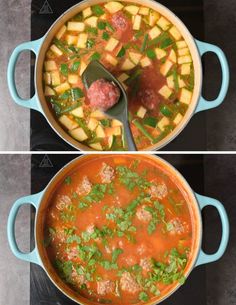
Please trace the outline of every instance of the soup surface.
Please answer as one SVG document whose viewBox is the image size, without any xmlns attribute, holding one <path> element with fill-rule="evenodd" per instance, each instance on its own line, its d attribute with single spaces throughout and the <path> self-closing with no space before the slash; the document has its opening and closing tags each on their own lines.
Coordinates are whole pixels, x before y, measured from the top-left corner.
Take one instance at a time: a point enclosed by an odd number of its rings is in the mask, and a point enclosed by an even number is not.
<svg viewBox="0 0 236 305">
<path fill-rule="evenodd" d="M 133 3 L 109 1 L 110 2 L 86 8 L 65 24 L 55 36 L 46 54 L 44 65 L 44 84 L 45 96 L 57 119 L 68 133 L 78 141 L 96 150 L 123 150 L 127 148 L 123 138 L 123 130 L 121 122 L 110 119 L 95 107 L 91 107 L 81 76 L 89 63 L 94 60 L 100 61 L 121 82 L 128 94 L 129 106 L 129 118 L 133 135 L 138 149 L 144 149 L 157 143 L 173 131 L 182 120 L 191 102 L 194 85 L 194 72 L 192 58 L 188 46 L 178 29 L 168 20 L 157 12 L 147 7 L 142 7 Z"/>
<path fill-rule="evenodd" d="M 49 203 L 44 224 L 44 241 L 46 252 L 52 264 L 63 281 L 69 285 L 75 292 L 95 303 L 133 304 L 150 300 L 157 300 L 165 295 L 179 283 L 183 284 L 185 280 L 184 274 L 192 254 L 193 243 L 192 236 L 193 230 L 188 203 L 184 196 L 184 192 L 162 167 L 152 160 L 146 159 L 142 156 L 120 156 L 108 155 L 88 159 L 78 166 L 56 189 Z"/>
</svg>

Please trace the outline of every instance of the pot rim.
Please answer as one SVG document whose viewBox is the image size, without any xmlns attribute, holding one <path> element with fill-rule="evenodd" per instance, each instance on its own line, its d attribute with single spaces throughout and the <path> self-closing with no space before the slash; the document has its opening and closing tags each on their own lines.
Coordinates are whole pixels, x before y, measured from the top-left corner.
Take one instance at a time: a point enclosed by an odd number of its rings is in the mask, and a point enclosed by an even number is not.
<svg viewBox="0 0 236 305">
<path fill-rule="evenodd" d="M 44 189 L 37 210 L 35 217 L 34 232 L 35 244 L 35 248 L 42 267 L 53 284 L 65 295 L 70 299 L 75 302 L 79 304 L 86 305 L 97 304 L 82 296 L 77 297 L 77 298 L 72 295 L 73 290 L 66 284 L 60 279 L 60 283 L 58 283 L 51 275 L 48 269 L 45 265 L 44 259 L 42 259 L 42 250 L 42 246 L 39 239 L 37 238 L 40 233 L 38 232 L 39 214 L 41 209 L 41 205 L 44 199 L 52 184 L 61 176 L 66 173 L 66 169 L 67 170 L 73 171 L 77 163 L 82 159 L 92 158 L 106 155 L 110 156 L 114 154 L 103 153 L 105 154 L 93 154 L 81 155 L 75 158 L 63 166 L 52 178 Z M 192 207 L 195 213 L 194 215 L 191 215 L 192 220 L 195 224 L 197 229 L 195 237 L 196 241 L 193 247 L 191 260 L 184 274 L 186 278 L 186 282 L 190 274 L 193 270 L 196 265 L 201 248 L 202 241 L 203 235 L 202 218 L 200 206 L 195 193 L 187 181 L 181 173 L 170 163 L 161 157 L 154 154 L 141 154 L 146 160 L 150 159 L 164 166 L 164 168 L 171 170 L 167 173 L 172 173 L 173 177 L 177 177 L 177 180 L 183 188 L 189 197 L 188 202 Z M 156 301 L 150 301 L 144 304 L 149 305 L 159 304 L 168 298 L 178 290 L 182 286 L 180 283 L 176 283 L 171 290 L 170 290 L 161 298 Z M 132 153 L 120 154 L 122 156 L 137 156 Z M 51 271 L 55 274 L 56 272 L 53 266 Z M 77 301 L 80 297 L 82 300 Z M 64 290 L 61 286 L 65 286 Z M 58 185 L 59 181 L 55 184 Z M 58 279 L 60 277 L 57 275 Z M 71 290 L 71 294 L 69 293 Z"/>
<path fill-rule="evenodd" d="M 202 81 L 203 77 L 202 72 L 202 66 L 201 57 L 196 43 L 194 38 L 191 34 L 187 27 L 178 16 L 165 6 L 153 0 L 118 0 L 121 2 L 129 2 L 141 4 L 150 7 L 164 15 L 173 24 L 179 29 L 184 39 L 187 43 L 193 60 L 194 70 L 194 89 L 192 99 L 182 120 L 175 128 L 175 129 L 160 141 L 154 145 L 151 145 L 138 151 L 155 151 L 160 149 L 167 145 L 179 135 L 187 125 L 194 114 L 200 99 L 202 87 Z M 80 142 L 79 142 L 67 133 L 55 118 L 47 103 L 43 93 L 42 76 L 42 66 L 47 48 L 49 47 L 43 48 L 46 43 L 50 44 L 52 40 L 50 36 L 54 37 L 56 33 L 64 22 L 73 16 L 72 12 L 76 10 L 74 15 L 89 5 L 107 2 L 104 0 L 84 0 L 79 3 L 72 6 L 57 18 L 42 38 L 42 42 L 40 46 L 39 53 L 36 60 L 34 75 L 35 92 L 36 92 L 38 100 L 42 109 L 44 116 L 51 127 L 66 143 L 78 150 L 86 152 L 96 151 Z M 69 14 L 71 17 L 67 18 Z M 54 35 L 51 35 L 52 31 Z"/>
</svg>

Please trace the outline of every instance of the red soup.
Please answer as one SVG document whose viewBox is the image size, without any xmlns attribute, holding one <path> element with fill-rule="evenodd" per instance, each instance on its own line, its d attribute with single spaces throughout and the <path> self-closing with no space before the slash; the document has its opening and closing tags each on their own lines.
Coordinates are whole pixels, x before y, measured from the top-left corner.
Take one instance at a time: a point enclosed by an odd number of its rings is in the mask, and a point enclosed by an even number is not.
<svg viewBox="0 0 236 305">
<path fill-rule="evenodd" d="M 143 156 L 121 155 L 102 155 L 88 158 L 82 163 L 62 181 L 53 194 L 49 203 L 44 226 L 44 243 L 47 254 L 59 277 L 79 295 L 95 303 L 130 304 L 152 301 L 157 301 L 165 296 L 179 283 L 184 284 L 186 270 L 189 265 L 193 249 L 193 226 L 189 200 L 184 190 L 175 177 L 170 175 L 168 171 L 152 159 Z"/>
</svg>

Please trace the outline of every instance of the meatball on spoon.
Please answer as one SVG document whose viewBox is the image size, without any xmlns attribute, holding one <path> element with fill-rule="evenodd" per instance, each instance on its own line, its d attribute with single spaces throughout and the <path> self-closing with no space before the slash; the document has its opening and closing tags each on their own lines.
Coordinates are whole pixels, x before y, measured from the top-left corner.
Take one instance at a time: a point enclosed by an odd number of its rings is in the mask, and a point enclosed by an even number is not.
<svg viewBox="0 0 236 305">
<path fill-rule="evenodd" d="M 120 93 L 117 97 L 118 101 L 106 101 L 104 107 L 98 105 L 103 112 L 110 117 L 118 120 L 122 122 L 124 130 L 125 139 L 128 147 L 128 150 L 132 151 L 136 151 L 137 149 L 133 138 L 128 120 L 128 101 L 126 93 L 124 89 L 120 83 L 102 64 L 97 61 L 92 61 L 87 67 L 82 75 L 82 79 L 85 86 L 86 90 L 89 90 L 90 86 L 95 82 L 99 80 L 107 81 L 112 83 L 119 89 Z M 113 99 L 115 95 L 111 94 Z M 112 107 L 108 108 L 107 105 Z M 106 89 L 104 87 L 104 92 Z"/>
</svg>

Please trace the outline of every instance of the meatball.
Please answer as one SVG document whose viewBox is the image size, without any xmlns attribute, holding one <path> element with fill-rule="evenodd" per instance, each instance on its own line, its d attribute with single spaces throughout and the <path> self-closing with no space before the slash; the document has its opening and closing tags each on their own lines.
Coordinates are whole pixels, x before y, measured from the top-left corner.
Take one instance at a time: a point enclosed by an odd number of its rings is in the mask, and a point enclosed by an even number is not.
<svg viewBox="0 0 236 305">
<path fill-rule="evenodd" d="M 105 111 L 112 107 L 118 102 L 120 95 L 120 89 L 112 82 L 107 81 L 104 79 L 99 79 L 92 83 L 87 92 L 87 95 L 91 106 L 102 110 Z"/>
<path fill-rule="evenodd" d="M 103 280 L 98 282 L 97 283 L 97 293 L 100 295 L 104 295 L 110 293 L 114 292 L 115 286 L 114 282 L 113 282 L 109 280 Z"/>
<path fill-rule="evenodd" d="M 145 209 L 147 207 L 145 205 L 141 206 L 141 207 L 137 209 L 136 215 L 139 220 L 143 222 L 149 222 L 152 218 L 152 216 L 150 212 Z"/>
<path fill-rule="evenodd" d="M 119 11 L 120 12 L 115 13 L 112 17 L 112 25 L 118 30 L 125 31 L 127 29 L 128 25 L 127 19 L 126 18 L 123 13 Z"/>
<path fill-rule="evenodd" d="M 113 181 L 114 175 L 114 169 L 112 167 L 105 163 L 102 163 L 102 167 L 100 172 L 100 176 L 102 181 L 102 183 L 111 183 L 112 179 Z"/>
<path fill-rule="evenodd" d="M 189 227 L 187 223 L 185 222 L 181 222 L 179 218 L 174 218 L 176 219 L 173 219 L 169 222 L 170 226 L 170 234 L 179 234 L 179 235 L 181 234 L 189 231 Z"/>
<path fill-rule="evenodd" d="M 95 225 L 94 224 L 90 224 L 86 229 L 86 231 L 90 234 L 94 233 L 95 229 Z"/>
<path fill-rule="evenodd" d="M 152 185 L 149 190 L 149 192 L 151 196 L 151 197 L 155 198 L 162 199 L 166 197 L 168 192 L 166 185 L 163 183 L 156 185 Z"/>
<path fill-rule="evenodd" d="M 62 210 L 69 206 L 72 202 L 69 196 L 65 195 L 58 195 L 56 199 L 56 207 L 58 210 Z"/>
<path fill-rule="evenodd" d="M 82 195 L 86 195 L 90 192 L 92 188 L 92 184 L 89 180 L 87 176 L 84 176 L 81 183 L 79 185 L 76 190 L 76 193 L 81 196 Z"/>
<path fill-rule="evenodd" d="M 140 260 L 140 265 L 144 271 L 151 271 L 152 267 L 152 262 L 150 258 L 144 258 Z"/>
<path fill-rule="evenodd" d="M 120 282 L 120 286 L 123 291 L 126 291 L 133 294 L 139 291 L 140 291 L 141 287 L 139 285 L 135 280 L 133 276 L 128 272 L 124 272 L 121 277 Z"/>
<path fill-rule="evenodd" d="M 77 246 L 73 246 L 68 249 L 67 250 L 67 256 L 69 260 L 72 260 L 77 258 L 78 257 L 78 253 Z"/>
<path fill-rule="evenodd" d="M 154 91 L 155 90 L 149 89 L 143 89 L 138 92 L 138 98 L 143 105 L 149 110 L 154 110 L 157 106 L 159 103 L 159 99 L 156 95 Z"/>
<path fill-rule="evenodd" d="M 76 271 L 74 267 L 73 267 L 71 275 L 71 277 L 73 281 L 76 285 L 81 286 L 86 283 L 86 280 L 85 275 L 79 275 Z"/>
</svg>

